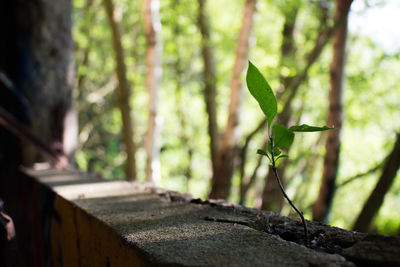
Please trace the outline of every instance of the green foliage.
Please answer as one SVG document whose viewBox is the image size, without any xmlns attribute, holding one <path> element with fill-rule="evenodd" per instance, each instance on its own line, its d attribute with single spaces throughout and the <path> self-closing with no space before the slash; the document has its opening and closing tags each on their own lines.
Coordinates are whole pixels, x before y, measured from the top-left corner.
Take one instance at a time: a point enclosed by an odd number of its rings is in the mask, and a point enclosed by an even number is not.
<svg viewBox="0 0 400 267">
<path fill-rule="evenodd" d="M 291 126 L 288 130 L 284 125 L 276 124 L 272 126 L 272 133 L 270 133 L 271 126 L 275 117 L 277 114 L 277 101 L 271 88 L 264 77 L 254 64 L 250 63 L 247 71 L 246 80 L 249 91 L 259 104 L 268 121 L 268 132 L 270 137 L 268 148 L 271 158 L 280 154 L 280 148 L 284 148 L 288 149 L 292 144 L 295 136 L 294 132 L 313 132 L 331 130 L 332 128 L 325 126 L 321 127 L 311 126 L 304 124 Z M 264 150 L 258 150 L 258 153 L 262 155 L 269 156 Z"/>
<path fill-rule="evenodd" d="M 292 144 L 294 140 L 294 132 L 284 126 L 279 124 L 275 124 L 273 127 L 273 131 L 275 138 L 274 143 L 276 147 L 281 148 L 289 148 Z"/>
<path fill-rule="evenodd" d="M 268 83 L 264 77 L 256 67 L 249 61 L 249 65 L 246 77 L 246 80 L 249 91 L 258 102 L 268 121 L 268 127 L 270 130 L 273 120 L 277 113 L 277 102 L 272 90 Z"/>
<path fill-rule="evenodd" d="M 257 152 L 258 154 L 269 157 L 268 153 L 266 151 L 262 149 L 258 149 Z"/>
<path fill-rule="evenodd" d="M 312 132 L 323 131 L 333 129 L 333 128 L 325 126 L 321 127 L 311 126 L 304 124 L 300 125 L 295 125 L 290 127 L 289 130 L 293 131 L 294 132 Z"/>
<path fill-rule="evenodd" d="M 307 225 L 302 212 L 295 206 L 287 195 L 282 185 L 275 165 L 277 160 L 283 157 L 287 157 L 287 155 L 280 155 L 281 153 L 280 148 L 284 148 L 288 149 L 292 144 L 295 136 L 294 131 L 303 132 L 308 132 L 323 131 L 333 129 L 326 126 L 320 127 L 311 126 L 304 124 L 299 126 L 295 125 L 287 129 L 284 125 L 276 124 L 272 126 L 272 135 L 270 132 L 271 125 L 277 113 L 277 102 L 272 90 L 265 78 L 255 66 L 250 61 L 247 73 L 246 80 L 249 91 L 258 102 L 268 121 L 268 127 L 269 139 L 267 152 L 261 149 L 258 150 L 257 153 L 268 157 L 272 163 L 272 168 L 282 193 L 289 203 L 301 218 L 303 224 L 305 237 L 305 243 L 308 247 L 310 243 Z"/>
</svg>

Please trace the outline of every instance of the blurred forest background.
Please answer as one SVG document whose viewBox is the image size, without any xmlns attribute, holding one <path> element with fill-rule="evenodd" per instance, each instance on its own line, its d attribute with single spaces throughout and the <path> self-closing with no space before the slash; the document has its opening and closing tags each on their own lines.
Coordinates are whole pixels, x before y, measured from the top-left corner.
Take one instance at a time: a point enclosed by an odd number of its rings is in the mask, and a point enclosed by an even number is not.
<svg viewBox="0 0 400 267">
<path fill-rule="evenodd" d="M 79 147 L 75 156 L 79 168 L 99 173 L 106 179 L 133 179 L 141 182 L 153 181 L 157 186 L 181 192 L 188 192 L 199 198 L 225 198 L 232 202 L 292 215 L 291 209 L 284 201 L 269 173 L 269 162 L 255 153 L 265 142 L 265 122 L 261 111 L 246 89 L 245 76 L 248 60 L 252 61 L 267 79 L 278 98 L 281 124 L 335 125 L 335 130 L 321 133 L 299 134 L 289 152 L 289 159 L 283 160 L 279 167 L 288 194 L 308 219 L 312 219 L 317 199 L 323 198 L 324 212 L 318 219 L 352 230 L 356 221 L 368 221 L 355 229 L 386 234 L 400 234 L 400 181 L 398 177 L 399 152 L 400 112 L 400 39 L 398 33 L 389 31 L 400 24 L 399 18 L 393 10 L 400 10 L 399 1 L 299 0 L 194 1 L 190 0 L 73 0 L 73 35 L 75 43 L 75 103 L 79 116 Z M 321 181 L 329 188 L 322 193 Z M 364 207 L 365 211 L 362 220 L 360 214 Z M 339 92 L 335 100 L 332 92 Z M 336 144 L 332 151 L 328 144 Z"/>
</svg>

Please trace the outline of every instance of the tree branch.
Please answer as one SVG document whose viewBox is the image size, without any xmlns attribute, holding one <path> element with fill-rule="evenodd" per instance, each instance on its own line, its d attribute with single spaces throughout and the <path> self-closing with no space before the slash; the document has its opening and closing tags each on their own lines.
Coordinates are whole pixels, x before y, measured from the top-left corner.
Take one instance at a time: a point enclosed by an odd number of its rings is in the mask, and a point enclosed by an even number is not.
<svg viewBox="0 0 400 267">
<path fill-rule="evenodd" d="M 387 160 L 384 160 L 384 162 L 381 162 L 377 164 L 371 168 L 366 171 L 355 175 L 344 180 L 343 182 L 336 186 L 336 189 L 338 189 L 358 179 L 370 174 L 374 173 L 380 169 L 381 169 L 384 163 Z"/>
</svg>

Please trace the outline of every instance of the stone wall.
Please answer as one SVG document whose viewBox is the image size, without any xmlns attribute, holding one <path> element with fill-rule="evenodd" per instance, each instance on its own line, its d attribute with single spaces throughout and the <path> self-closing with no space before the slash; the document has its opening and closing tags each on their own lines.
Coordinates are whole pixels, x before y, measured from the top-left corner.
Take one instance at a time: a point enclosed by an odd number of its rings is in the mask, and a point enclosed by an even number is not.
<svg viewBox="0 0 400 267">
<path fill-rule="evenodd" d="M 123 181 L 105 181 L 82 172 L 76 171 L 39 170 L 22 172 L 14 189 L 18 196 L 17 200 L 18 211 L 9 212 L 16 216 L 18 260 L 13 261 L 23 266 L 147 266 L 159 265 L 186 266 L 375 266 L 400 266 L 400 238 L 357 233 L 312 222 L 309 225 L 312 242 L 310 248 L 303 246 L 302 226 L 297 219 L 285 217 L 269 212 L 246 208 L 220 201 L 205 201 L 139 184 Z"/>
</svg>

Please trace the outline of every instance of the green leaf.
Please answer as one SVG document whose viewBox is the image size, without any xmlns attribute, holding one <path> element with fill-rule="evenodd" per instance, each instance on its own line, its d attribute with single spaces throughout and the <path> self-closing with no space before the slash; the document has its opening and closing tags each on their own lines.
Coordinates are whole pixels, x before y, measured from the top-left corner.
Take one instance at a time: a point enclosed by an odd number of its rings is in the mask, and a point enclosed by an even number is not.
<svg viewBox="0 0 400 267">
<path fill-rule="evenodd" d="M 302 124 L 302 125 L 299 126 L 299 125 L 292 126 L 288 129 L 294 132 L 309 132 L 324 131 L 332 129 L 335 129 L 330 127 L 324 126 L 322 127 L 310 126 L 306 124 Z"/>
<path fill-rule="evenodd" d="M 258 149 L 257 152 L 259 154 L 265 156 L 271 161 L 271 159 L 267 152 L 268 151 L 266 151 L 262 149 Z"/>
<path fill-rule="evenodd" d="M 287 158 L 290 156 L 283 154 L 281 155 L 280 155 L 277 157 L 276 157 L 275 161 L 278 162 L 278 160 L 283 158 Z"/>
<path fill-rule="evenodd" d="M 281 154 L 281 153 L 280 149 L 276 146 L 274 146 L 274 156 L 277 156 Z M 271 143 L 272 142 L 268 141 L 268 147 L 267 149 L 270 154 L 272 154 L 271 149 Z"/>
<path fill-rule="evenodd" d="M 247 71 L 246 80 L 248 88 L 253 97 L 256 99 L 260 106 L 268 121 L 268 129 L 270 129 L 273 120 L 277 113 L 277 102 L 274 94 L 271 88 L 268 83 L 264 77 L 256 67 L 249 61 L 249 66 Z"/>
<path fill-rule="evenodd" d="M 288 158 L 289 156 L 285 154 L 281 155 L 280 155 L 275 159 L 277 160 L 281 158 Z"/>
<path fill-rule="evenodd" d="M 259 149 L 258 148 L 257 153 L 261 155 L 268 156 L 268 154 L 265 150 Z"/>
<path fill-rule="evenodd" d="M 273 126 L 274 139 L 275 145 L 275 146 L 281 148 L 289 148 L 292 143 L 293 143 L 294 137 L 294 132 L 288 129 L 284 126 L 279 124 L 277 124 Z"/>
</svg>

